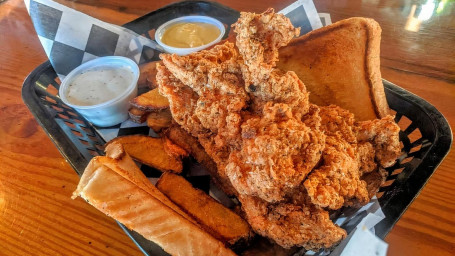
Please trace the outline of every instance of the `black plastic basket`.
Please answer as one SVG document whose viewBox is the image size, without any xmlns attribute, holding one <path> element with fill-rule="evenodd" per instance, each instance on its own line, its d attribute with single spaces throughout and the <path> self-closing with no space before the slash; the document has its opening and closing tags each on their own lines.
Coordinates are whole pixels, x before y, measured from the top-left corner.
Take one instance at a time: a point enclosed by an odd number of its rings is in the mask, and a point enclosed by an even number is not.
<svg viewBox="0 0 455 256">
<path fill-rule="evenodd" d="M 387 169 L 389 175 L 385 184 L 380 189 L 378 195 L 381 206 L 386 218 L 375 226 L 376 233 L 380 238 L 384 238 L 419 193 L 440 163 L 449 152 L 452 140 L 452 133 L 447 121 L 437 109 L 423 99 L 383 79 L 388 104 L 396 113 L 396 121 L 402 129 L 400 133 L 400 139 L 403 144 L 403 153 L 394 166 Z M 61 153 L 80 176 L 93 155 L 102 155 L 104 142 L 91 124 L 71 108 L 63 104 L 58 96 L 59 80 L 49 61 L 47 61 L 36 68 L 25 80 L 22 90 L 22 98 L 27 106 Z M 173 4 L 156 10 L 123 26 L 148 37 L 154 37 L 149 33 L 168 20 L 184 15 L 205 15 L 215 17 L 227 25 L 227 28 L 239 18 L 239 12 L 216 3 L 200 1 L 187 1 Z M 120 224 L 127 234 L 146 255 L 167 255 L 160 247 Z"/>
</svg>

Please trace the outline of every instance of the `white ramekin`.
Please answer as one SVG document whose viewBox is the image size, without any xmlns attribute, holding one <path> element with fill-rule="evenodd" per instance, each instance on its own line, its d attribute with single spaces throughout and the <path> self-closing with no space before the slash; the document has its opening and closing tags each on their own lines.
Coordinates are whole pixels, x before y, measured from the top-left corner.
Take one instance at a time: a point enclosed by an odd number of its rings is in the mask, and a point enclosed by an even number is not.
<svg viewBox="0 0 455 256">
<path fill-rule="evenodd" d="M 112 126 L 120 123 L 128 119 L 129 101 L 137 95 L 137 83 L 139 76 L 139 69 L 137 64 L 128 58 L 117 56 L 108 56 L 106 57 L 100 57 L 82 64 L 70 72 L 65 78 L 61 84 L 59 90 L 59 95 L 62 101 L 67 105 L 73 108 L 89 121 L 97 126 L 104 127 Z M 112 67 L 127 68 L 131 70 L 133 74 L 132 78 L 126 90 L 114 98 L 108 101 L 99 104 L 87 106 L 80 106 L 69 103 L 66 97 L 67 88 L 77 76 L 83 72 L 98 67 Z"/>
<path fill-rule="evenodd" d="M 211 46 L 221 41 L 225 33 L 225 28 L 223 24 L 219 20 L 206 16 L 184 16 L 169 21 L 163 24 L 156 30 L 155 35 L 155 40 L 166 52 L 170 53 L 174 53 L 180 55 L 186 55 L 193 52 L 199 51 L 206 48 Z M 180 23 L 182 22 L 198 22 L 212 24 L 216 26 L 220 31 L 220 35 L 213 41 L 207 44 L 198 47 L 188 48 L 182 48 L 172 47 L 163 43 L 161 40 L 161 38 L 168 27 L 176 23 Z"/>
</svg>

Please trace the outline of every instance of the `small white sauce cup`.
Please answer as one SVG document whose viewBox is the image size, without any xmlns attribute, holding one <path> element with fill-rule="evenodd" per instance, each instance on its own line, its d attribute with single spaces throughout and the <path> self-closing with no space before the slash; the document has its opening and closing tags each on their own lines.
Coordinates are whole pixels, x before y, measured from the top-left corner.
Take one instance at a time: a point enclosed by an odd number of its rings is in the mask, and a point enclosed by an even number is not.
<svg viewBox="0 0 455 256">
<path fill-rule="evenodd" d="M 120 123 L 128 119 L 128 110 L 130 106 L 129 101 L 137 95 L 137 83 L 139 76 L 139 67 L 135 62 L 125 57 L 115 56 L 109 56 L 105 57 L 101 57 L 84 63 L 73 70 L 68 74 L 62 82 L 59 89 L 59 95 L 62 101 L 67 105 L 73 108 L 86 118 L 89 121 L 97 126 L 104 127 L 112 126 Z M 99 104 L 87 106 L 80 106 L 69 103 L 66 97 L 69 85 L 73 82 L 76 77 L 85 71 L 94 69 L 99 67 L 120 68 L 127 68 L 133 73 L 132 78 L 127 87 L 123 92 L 108 101 Z"/>
<path fill-rule="evenodd" d="M 225 28 L 223 24 L 219 20 L 206 16 L 184 16 L 169 21 L 163 24 L 156 30 L 155 35 L 155 39 L 158 44 L 168 53 L 174 53 L 178 55 L 185 55 L 189 54 L 193 52 L 199 51 L 211 46 L 221 41 L 225 33 Z M 220 35 L 216 39 L 209 43 L 201 46 L 190 48 L 182 48 L 174 47 L 164 44 L 161 40 L 162 37 L 167 28 L 174 24 L 183 22 L 187 22 L 189 23 L 194 22 L 198 22 L 210 24 L 215 25 L 220 31 Z"/>
</svg>

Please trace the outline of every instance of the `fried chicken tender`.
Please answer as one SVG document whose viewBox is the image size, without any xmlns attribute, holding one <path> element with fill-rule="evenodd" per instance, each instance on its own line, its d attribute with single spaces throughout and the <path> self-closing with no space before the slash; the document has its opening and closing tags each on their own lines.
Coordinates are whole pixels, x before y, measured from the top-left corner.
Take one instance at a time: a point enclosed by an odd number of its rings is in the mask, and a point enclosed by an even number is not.
<svg viewBox="0 0 455 256">
<path fill-rule="evenodd" d="M 359 142 L 357 145 L 358 160 L 359 164 L 359 169 L 360 175 L 366 174 L 372 172 L 372 171 L 377 169 L 377 164 L 375 161 L 375 151 L 372 144 L 369 142 Z"/>
<path fill-rule="evenodd" d="M 246 65 L 256 68 L 260 66 L 269 67 L 274 67 L 277 60 L 278 62 L 278 49 L 283 46 L 287 45 L 290 41 L 292 39 L 300 34 L 300 28 L 294 28 L 289 19 L 283 15 L 278 15 L 274 13 L 274 9 L 270 8 L 261 14 L 242 12 L 241 11 L 239 20 L 233 25 L 234 30 L 237 34 L 236 41 L 236 45 Z"/>
<path fill-rule="evenodd" d="M 300 30 L 293 27 L 289 19 L 282 15 L 276 15 L 273 9 L 269 9 L 261 14 L 248 13 L 242 12 L 239 19 L 233 26 L 236 33 L 236 44 L 243 59 L 241 66 L 245 85 L 245 89 L 252 97 L 253 102 L 252 107 L 256 112 L 260 113 L 265 103 L 269 101 L 288 104 L 292 107 L 294 114 L 297 118 L 301 118 L 308 110 L 309 96 L 304 85 L 300 80 L 295 73 L 291 71 L 285 72 L 274 68 L 278 59 L 278 49 L 288 44 L 290 40 L 299 35 Z"/>
<path fill-rule="evenodd" d="M 339 209 L 344 205 L 350 206 L 350 200 L 355 200 L 363 204 L 367 203 L 369 200 L 365 182 L 360 179 L 359 165 L 355 153 L 355 148 L 344 140 L 333 136 L 327 136 L 326 143 L 322 158 L 322 166 L 314 170 L 305 181 L 304 185 L 311 199 L 313 204 L 335 210 Z"/>
<path fill-rule="evenodd" d="M 242 204 L 242 209 L 246 212 L 247 220 L 255 231 L 260 235 L 271 238 L 278 244 L 285 248 L 289 248 L 293 246 L 301 246 L 308 250 L 332 247 L 342 239 L 346 237 L 346 231 L 334 224 L 329 218 L 328 212 L 313 205 L 311 203 L 298 205 L 290 203 L 283 203 L 271 204 L 257 198 L 248 196 L 240 196 L 239 199 Z"/>
<path fill-rule="evenodd" d="M 379 163 L 382 167 L 390 166 L 400 154 L 401 148 L 398 137 L 399 127 L 394 122 L 392 117 L 386 117 L 382 119 L 355 123 L 353 114 L 339 107 L 331 105 L 327 107 L 320 107 L 321 128 L 327 136 L 325 148 L 322 157 L 322 163 L 320 167 L 312 171 L 304 183 L 306 189 L 313 203 L 318 206 L 336 210 L 343 206 L 362 205 L 368 202 L 370 198 L 366 183 L 360 176 L 377 169 Z"/>
<path fill-rule="evenodd" d="M 225 44 L 219 45 L 209 50 L 200 52 L 187 56 L 170 55 L 164 54 L 160 55 L 165 65 L 174 77 L 179 80 L 186 86 L 190 88 L 198 95 L 195 107 L 190 109 L 190 114 L 182 122 L 176 121 L 192 134 L 195 135 L 194 126 L 189 127 L 182 125 L 186 119 L 197 120 L 196 123 L 200 126 L 195 130 L 204 131 L 214 135 L 213 139 L 218 149 L 227 146 L 230 142 L 235 143 L 236 138 L 240 132 L 240 121 L 241 123 L 240 111 L 247 106 L 246 101 L 250 99 L 244 89 L 240 66 L 237 61 L 237 54 L 232 43 L 226 42 Z M 165 79 L 159 79 L 160 82 L 165 82 Z M 165 90 L 161 90 L 165 96 L 166 94 Z M 175 110 L 176 113 L 182 110 Z M 159 69 L 160 77 L 162 73 Z M 199 132 L 198 135 L 204 135 Z"/>
<path fill-rule="evenodd" d="M 186 56 L 181 56 L 164 54 L 160 55 L 166 68 L 158 68 L 157 79 L 161 93 L 170 100 L 171 112 L 178 124 L 192 135 L 198 138 L 201 144 L 217 165 L 220 179 L 226 183 L 231 183 L 224 173 L 230 151 L 229 147 L 237 145 L 240 138 L 241 112 L 247 105 L 249 98 L 245 91 L 240 67 L 237 59 L 238 55 L 232 43 L 227 42 L 211 49 Z"/>
<path fill-rule="evenodd" d="M 233 185 L 240 194 L 256 196 L 268 202 L 274 202 L 281 201 L 287 192 L 299 185 L 320 159 L 325 140 L 325 135 L 316 129 L 311 129 L 299 120 L 294 119 L 288 105 L 268 102 L 264 108 L 263 117 L 251 118 L 242 124 L 242 144 L 241 149 L 230 154 L 229 163 L 226 167 L 226 173 Z"/>
<path fill-rule="evenodd" d="M 304 185 L 312 202 L 316 205 L 335 210 L 340 208 L 344 205 L 349 205 L 350 200 L 354 199 L 358 202 L 366 204 L 369 200 L 365 182 L 360 179 L 361 174 L 359 170 L 360 166 L 356 143 L 355 122 L 353 114 L 348 111 L 336 106 L 331 105 L 327 107 L 321 107 L 319 112 L 321 119 L 321 128 L 327 136 L 325 148 L 322 155 L 322 163 L 320 167 L 314 170 L 305 181 Z"/>
<path fill-rule="evenodd" d="M 186 56 L 179 56 L 175 54 L 161 54 L 160 57 L 165 65 L 173 75 L 183 83 L 191 88 L 198 94 L 200 94 L 201 90 L 207 86 L 210 86 L 208 73 L 214 68 L 218 67 L 220 63 L 226 63 L 230 60 L 236 63 L 238 54 L 236 51 L 232 43 L 227 42 L 227 43 L 213 47 L 212 49 L 194 53 Z M 232 70 L 229 70 L 232 74 Z"/>
<path fill-rule="evenodd" d="M 201 133 L 207 133 L 201 127 L 199 119 L 194 114 L 199 96 L 189 87 L 185 85 L 178 79 L 164 66 L 157 64 L 157 76 L 156 76 L 159 86 L 159 92 L 164 96 L 168 98 L 172 115 L 174 120 L 188 131 L 194 136 L 196 136 Z"/>
<path fill-rule="evenodd" d="M 381 167 L 385 167 L 384 168 L 392 166 L 401 153 L 401 145 L 399 139 L 399 133 L 400 129 L 398 125 L 394 122 L 393 116 L 386 116 L 385 118 L 368 121 L 363 121 L 358 123 L 359 129 L 357 133 L 357 138 L 359 142 L 368 141 L 373 144 L 375 152 L 375 159 Z"/>
</svg>

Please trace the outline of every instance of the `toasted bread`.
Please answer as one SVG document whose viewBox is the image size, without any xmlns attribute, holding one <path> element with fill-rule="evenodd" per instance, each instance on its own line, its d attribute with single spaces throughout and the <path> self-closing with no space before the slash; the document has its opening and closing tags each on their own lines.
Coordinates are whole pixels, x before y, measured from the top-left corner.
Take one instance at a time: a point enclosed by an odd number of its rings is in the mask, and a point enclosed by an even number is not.
<svg viewBox="0 0 455 256">
<path fill-rule="evenodd" d="M 162 96 L 159 92 L 157 87 L 154 89 L 149 91 L 136 97 L 130 101 L 131 106 L 144 111 L 161 111 L 161 110 L 169 108 L 169 102 L 166 97 Z"/>
<path fill-rule="evenodd" d="M 131 157 L 137 161 L 155 168 L 164 172 L 169 171 L 177 173 L 182 173 L 183 165 L 181 159 L 167 153 L 164 148 L 164 143 L 163 139 L 159 138 L 154 138 L 149 136 L 143 135 L 129 135 L 117 137 L 107 143 L 106 147 L 113 143 L 121 143 L 125 150 Z"/>
<path fill-rule="evenodd" d="M 225 193 L 230 196 L 233 196 L 237 194 L 236 190 L 232 186 L 229 180 L 222 178 L 218 173 L 216 163 L 212 159 L 205 151 L 196 138 L 192 136 L 178 125 L 177 124 L 173 124 L 164 132 L 164 136 L 171 140 L 171 141 L 185 150 L 191 155 L 209 172 L 213 182 Z"/>
<path fill-rule="evenodd" d="M 163 173 L 156 185 L 158 189 L 185 212 L 191 216 L 200 224 L 203 229 L 219 240 L 231 246 L 235 245 L 246 244 L 252 235 L 251 229 L 247 222 L 235 213 L 221 204 L 211 197 L 202 191 L 193 187 L 190 183 L 181 176 L 170 173 Z"/>
<path fill-rule="evenodd" d="M 322 106 L 334 104 L 353 112 L 357 121 L 370 120 L 383 117 L 389 114 L 389 110 L 381 78 L 380 67 L 380 51 L 381 29 L 378 23 L 372 19 L 362 18 L 349 18 L 320 29 L 311 32 L 290 42 L 290 44 L 279 51 L 279 61 L 276 66 L 283 70 L 295 72 L 305 85 L 310 94 L 310 102 Z"/>
<path fill-rule="evenodd" d="M 83 174 L 76 190 L 73 194 L 73 198 L 80 196 L 100 211 L 124 224 L 128 228 L 133 230 L 162 247 L 165 251 L 173 255 L 235 255 L 232 251 L 225 247 L 223 243 L 213 237 L 203 230 L 196 224 L 185 218 L 186 214 L 177 209 L 165 196 L 150 184 L 146 184 L 139 169 L 128 161 L 121 166 L 118 159 L 125 156 L 125 152 L 117 152 L 118 147 L 113 154 L 117 159 L 101 156 L 92 159 Z"/>
</svg>

